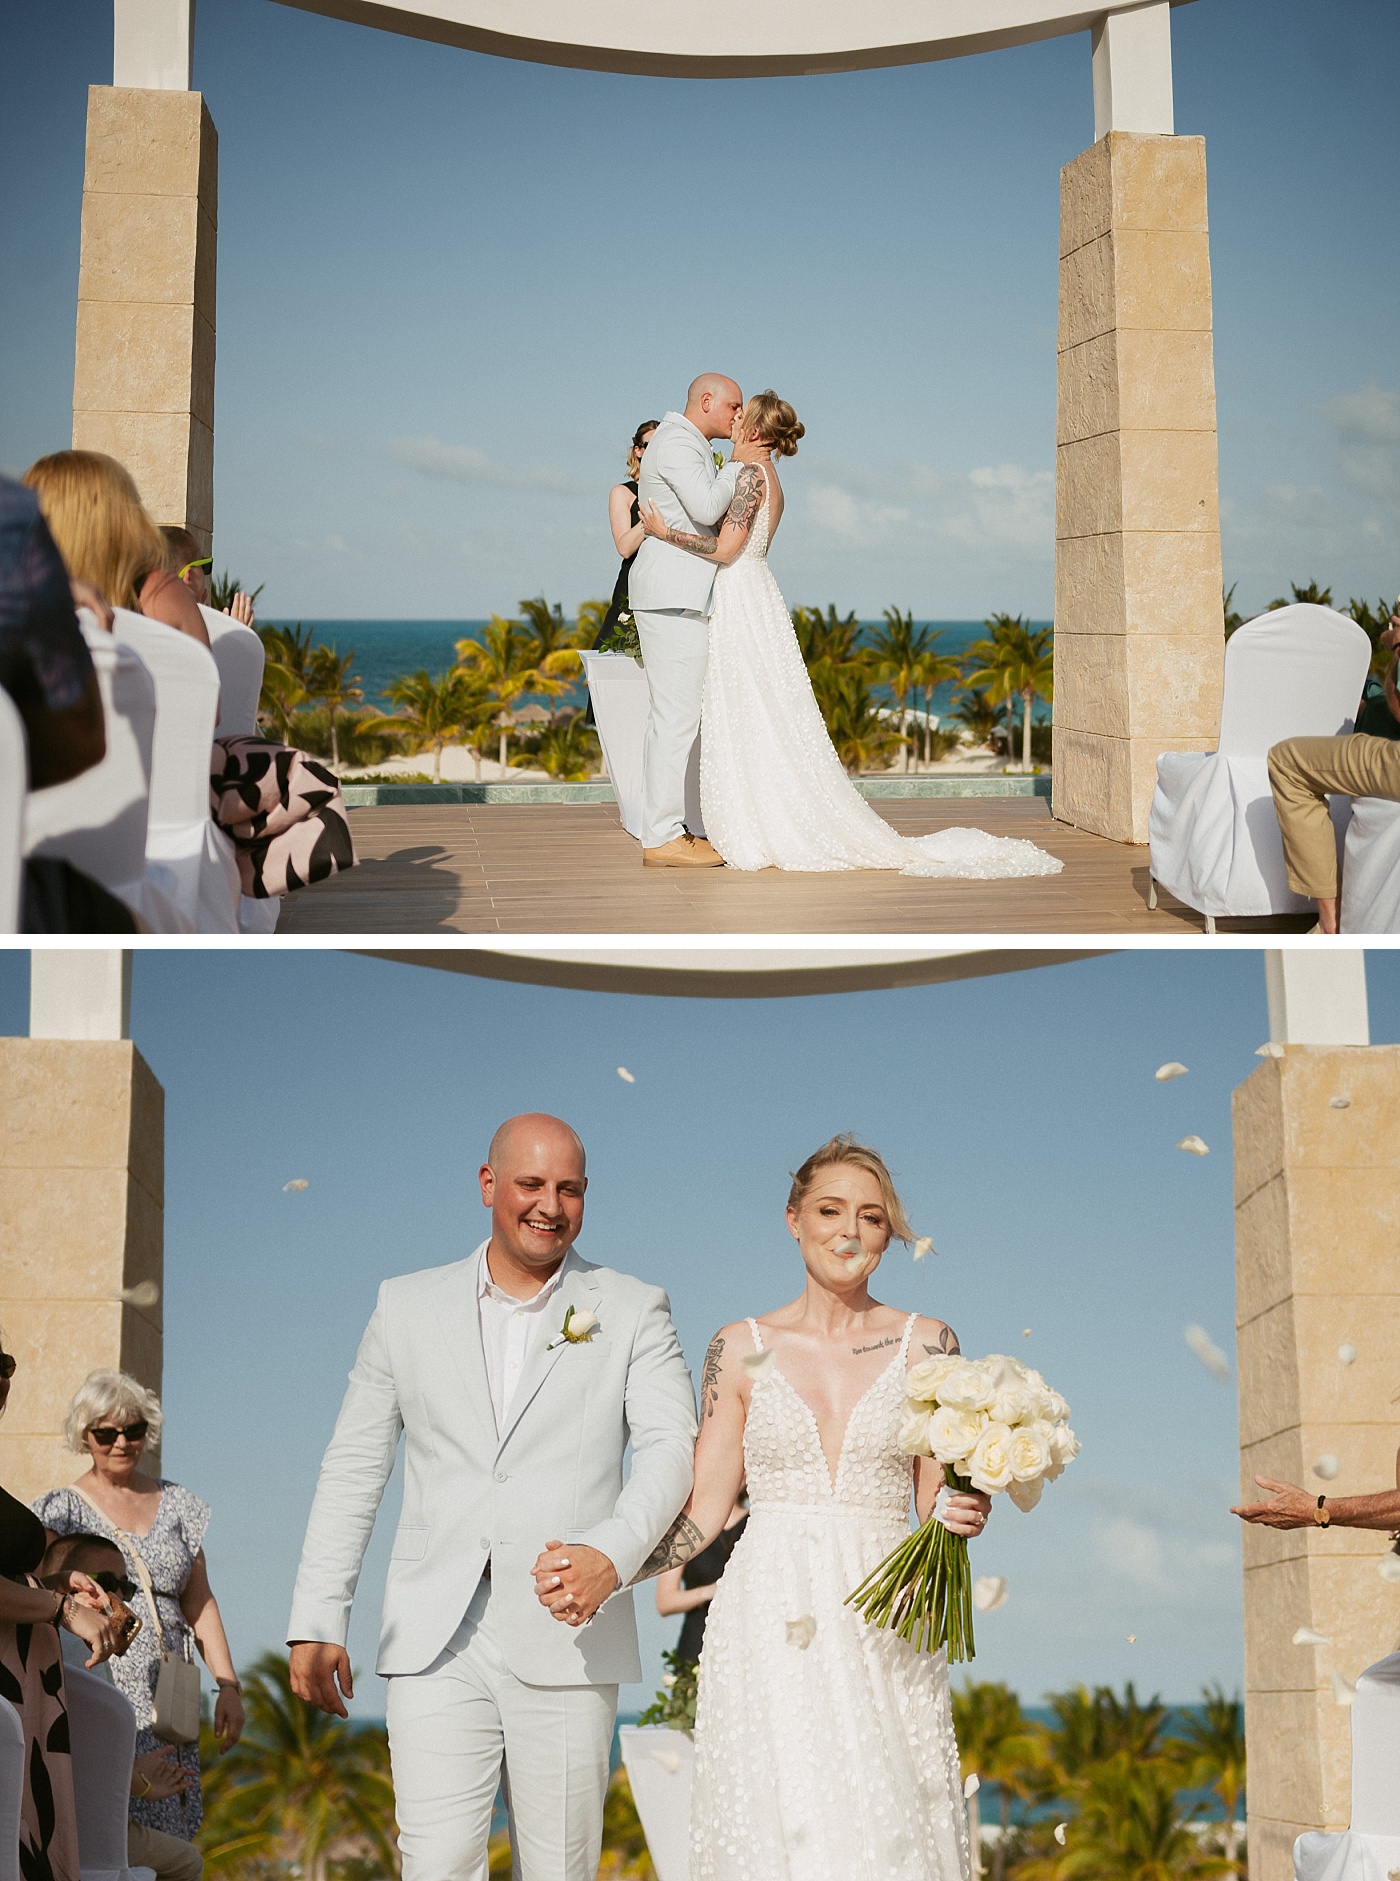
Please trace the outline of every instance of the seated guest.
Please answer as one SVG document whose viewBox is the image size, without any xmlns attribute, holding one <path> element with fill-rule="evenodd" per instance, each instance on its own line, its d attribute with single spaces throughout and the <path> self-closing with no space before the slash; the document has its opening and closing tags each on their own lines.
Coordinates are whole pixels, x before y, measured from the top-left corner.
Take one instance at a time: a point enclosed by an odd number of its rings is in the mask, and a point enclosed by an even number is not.
<svg viewBox="0 0 1400 1881">
<path fill-rule="evenodd" d="M 190 590 L 197 604 L 203 606 L 211 605 L 208 571 L 213 557 L 200 555 L 198 542 L 188 529 L 175 525 L 162 525 L 161 533 L 176 567 L 177 576 Z M 239 589 L 231 597 L 230 605 L 221 610 L 243 625 L 254 626 L 254 613 L 251 598 Z"/>
<path fill-rule="evenodd" d="M 1329 794 L 1400 800 L 1400 741 L 1357 732 L 1341 736 L 1294 738 L 1273 746 L 1268 755 L 1268 769 L 1291 889 L 1317 902 L 1320 932 L 1334 934 L 1339 931 L 1340 875 L 1335 833 L 1326 801 Z M 1384 699 L 1393 718 L 1400 724 L 1400 695 L 1397 691 L 1397 668 L 1400 664 L 1400 615 L 1394 615 L 1378 644 L 1395 654 L 1384 682 Z"/>
<path fill-rule="evenodd" d="M 115 1598 L 130 1602 L 138 1593 L 137 1585 L 128 1578 L 125 1559 L 114 1541 L 97 1534 L 79 1532 L 59 1538 L 48 1547 L 39 1574 L 45 1584 L 65 1583 L 74 1570 L 80 1571 Z M 201 1854 L 190 1841 L 154 1828 L 133 1818 L 128 1824 L 128 1866 L 153 1868 L 159 1881 L 199 1881 L 203 1867 Z M 196 1784 L 196 1778 L 176 1760 L 175 1746 L 166 1745 L 135 1757 L 131 1781 L 131 1798 L 156 1802 L 183 1795 Z M 74 1664 L 75 1654 L 64 1641 L 64 1656 Z"/>
</svg>

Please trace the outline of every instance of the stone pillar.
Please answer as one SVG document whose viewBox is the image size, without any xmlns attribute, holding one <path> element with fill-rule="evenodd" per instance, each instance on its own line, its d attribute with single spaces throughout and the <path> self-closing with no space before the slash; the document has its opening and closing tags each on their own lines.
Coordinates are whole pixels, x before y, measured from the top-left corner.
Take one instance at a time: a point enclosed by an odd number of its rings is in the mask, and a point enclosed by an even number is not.
<svg viewBox="0 0 1400 1881">
<path fill-rule="evenodd" d="M 154 521 L 188 526 L 208 553 L 212 537 L 217 139 L 201 94 L 187 90 L 92 86 L 89 91 L 74 392 L 73 447 L 107 452 L 129 468 Z"/>
<path fill-rule="evenodd" d="M 163 1090 L 130 1041 L 120 1036 L 126 994 L 120 955 L 34 953 L 31 1027 L 68 1028 L 69 1036 L 0 1039 L 0 1248 L 0 1326 L 18 1364 L 0 1434 L 0 1483 L 23 1500 L 75 1477 L 84 1465 L 65 1445 L 62 1426 L 71 1394 L 91 1369 L 124 1368 L 158 1393 L 161 1387 L 163 1243 Z M 57 979 L 46 971 L 52 961 L 59 963 Z"/>
<path fill-rule="evenodd" d="M 1395 1401 L 1395 1354 L 1400 1348 L 1400 1048 L 1287 1043 L 1234 1093 L 1241 1496 L 1256 1501 L 1255 1473 L 1337 1495 L 1374 1492 L 1394 1485 L 1400 1418 Z M 1376 1572 L 1390 1543 L 1381 1532 L 1243 1528 L 1250 1881 L 1292 1881 L 1291 1843 L 1301 1831 L 1346 1828 L 1350 1804 L 1350 1712 L 1335 1700 L 1333 1671 L 1349 1680 L 1400 1644 L 1400 1590 Z M 1275 972 L 1270 1003 L 1276 1038 L 1283 999 L 1327 1014 L 1305 986 L 1285 989 Z M 1327 1647 L 1293 1646 L 1292 1635 L 1304 1625 L 1328 1637 Z M 1354 1031 L 1356 1016 L 1338 1008 L 1328 1027 Z M 1329 1455 L 1341 1466 L 1334 1478 L 1315 1469 Z M 1355 1347 L 1354 1363 L 1338 1357 L 1344 1346 Z"/>
<path fill-rule="evenodd" d="M 1218 732 L 1224 654 L 1204 139 L 1112 130 L 1062 170 L 1057 454 L 1053 812 L 1063 820 L 1122 842 L 1144 843 L 1159 753 L 1213 748 Z"/>
</svg>

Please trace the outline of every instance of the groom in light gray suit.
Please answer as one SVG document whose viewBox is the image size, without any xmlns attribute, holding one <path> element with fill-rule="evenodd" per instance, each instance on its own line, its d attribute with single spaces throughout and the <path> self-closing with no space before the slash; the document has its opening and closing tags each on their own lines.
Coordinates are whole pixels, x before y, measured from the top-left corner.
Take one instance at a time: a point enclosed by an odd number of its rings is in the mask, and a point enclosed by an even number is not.
<svg viewBox="0 0 1400 1881">
<path fill-rule="evenodd" d="M 644 738 L 641 831 L 644 867 L 723 867 L 719 853 L 685 826 L 686 775 L 700 727 L 715 568 L 708 560 L 650 535 L 643 538 L 629 575 L 628 596 L 638 630 L 649 693 L 649 714 Z M 732 501 L 739 465 L 733 461 L 718 470 L 710 447 L 715 439 L 727 438 L 743 400 L 738 384 L 720 374 L 704 374 L 691 383 L 684 412 L 667 412 L 643 453 L 638 481 L 638 503 L 656 505 L 667 523 L 688 533 L 711 534 Z"/>
<path fill-rule="evenodd" d="M 359 1569 L 402 1432 L 405 1438 L 404 1496 L 385 1593 L 377 1670 L 388 1679 L 387 1717 L 405 1881 L 486 1881 L 491 1814 L 499 1782 L 505 1784 L 519 1881 L 595 1881 L 618 1686 L 641 1678 L 630 1583 L 690 1494 L 696 1424 L 693 1391 L 663 1291 L 582 1259 L 571 1249 L 584 1220 L 584 1145 L 563 1121 L 537 1113 L 511 1119 L 497 1130 L 479 1177 L 492 1234 L 466 1261 L 386 1280 L 361 1345 L 315 1492 L 289 1622 L 292 1686 L 300 1697 L 342 1717 L 353 1690 L 345 1641 Z M 551 1612 L 537 1600 L 533 1572 L 547 1549 L 570 1564 L 563 1606 Z"/>
</svg>

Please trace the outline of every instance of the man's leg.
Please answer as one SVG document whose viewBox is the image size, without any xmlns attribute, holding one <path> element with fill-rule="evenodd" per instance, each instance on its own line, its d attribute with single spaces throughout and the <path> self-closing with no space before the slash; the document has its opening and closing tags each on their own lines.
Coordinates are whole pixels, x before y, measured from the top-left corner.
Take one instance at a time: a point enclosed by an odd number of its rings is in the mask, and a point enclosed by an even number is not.
<svg viewBox="0 0 1400 1881">
<path fill-rule="evenodd" d="M 158 1881 L 200 1881 L 203 1869 L 202 1857 L 198 1848 L 191 1842 L 132 1820 L 128 1824 L 128 1866 L 149 1868 L 155 1871 Z"/>
<path fill-rule="evenodd" d="M 1318 902 L 1323 931 L 1336 932 L 1340 879 L 1336 837 L 1327 802 L 1328 794 L 1400 799 L 1400 742 L 1360 734 L 1342 736 L 1297 738 L 1275 745 L 1268 754 L 1268 768 L 1291 889 Z"/>
<path fill-rule="evenodd" d="M 635 615 L 651 703 L 643 744 L 642 847 L 648 850 L 662 847 L 684 836 L 686 772 L 691 752 L 699 733 L 708 650 L 708 621 L 687 612 L 639 612 Z"/>
<path fill-rule="evenodd" d="M 488 1585 L 480 1586 L 457 1633 L 433 1666 L 419 1675 L 390 1677 L 386 1710 L 404 1881 L 487 1881 L 491 1814 L 499 1784 L 503 1749 L 502 1724 L 495 1693 L 494 1657 L 483 1657 L 480 1624 L 489 1598 Z"/>
</svg>

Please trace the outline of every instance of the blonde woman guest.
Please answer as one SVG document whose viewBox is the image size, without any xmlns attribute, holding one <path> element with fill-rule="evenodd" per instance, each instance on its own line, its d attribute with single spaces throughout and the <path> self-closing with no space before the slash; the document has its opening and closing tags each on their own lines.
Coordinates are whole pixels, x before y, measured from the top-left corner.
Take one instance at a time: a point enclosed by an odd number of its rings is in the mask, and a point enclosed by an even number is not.
<svg viewBox="0 0 1400 1881">
<path fill-rule="evenodd" d="M 127 1654 L 113 1665 L 114 1680 L 133 1705 L 138 1719 L 137 1756 L 162 1747 L 148 1726 L 161 1657 L 160 1634 L 168 1651 L 184 1657 L 193 1641 L 218 1685 L 213 1726 L 222 1750 L 229 1750 L 243 1732 L 245 1710 L 217 1602 L 211 1589 L 202 1545 L 210 1507 L 183 1486 L 147 1474 L 139 1468 L 146 1443 L 158 1441 L 163 1416 L 158 1399 L 135 1379 L 119 1371 L 95 1371 L 83 1382 L 72 1402 L 65 1425 L 69 1449 L 89 1457 L 89 1467 L 72 1486 L 46 1492 L 32 1506 L 52 1537 L 81 1532 L 107 1535 L 121 1548 L 131 1579 L 140 1587 L 143 1567 L 155 1593 L 160 1627 L 154 1624 L 143 1589 L 132 1604 L 146 1624 Z M 178 1746 L 176 1760 L 193 1778 L 187 1792 L 161 1797 L 132 1797 L 131 1816 L 151 1828 L 192 1840 L 202 1821 L 197 1744 Z"/>
</svg>

